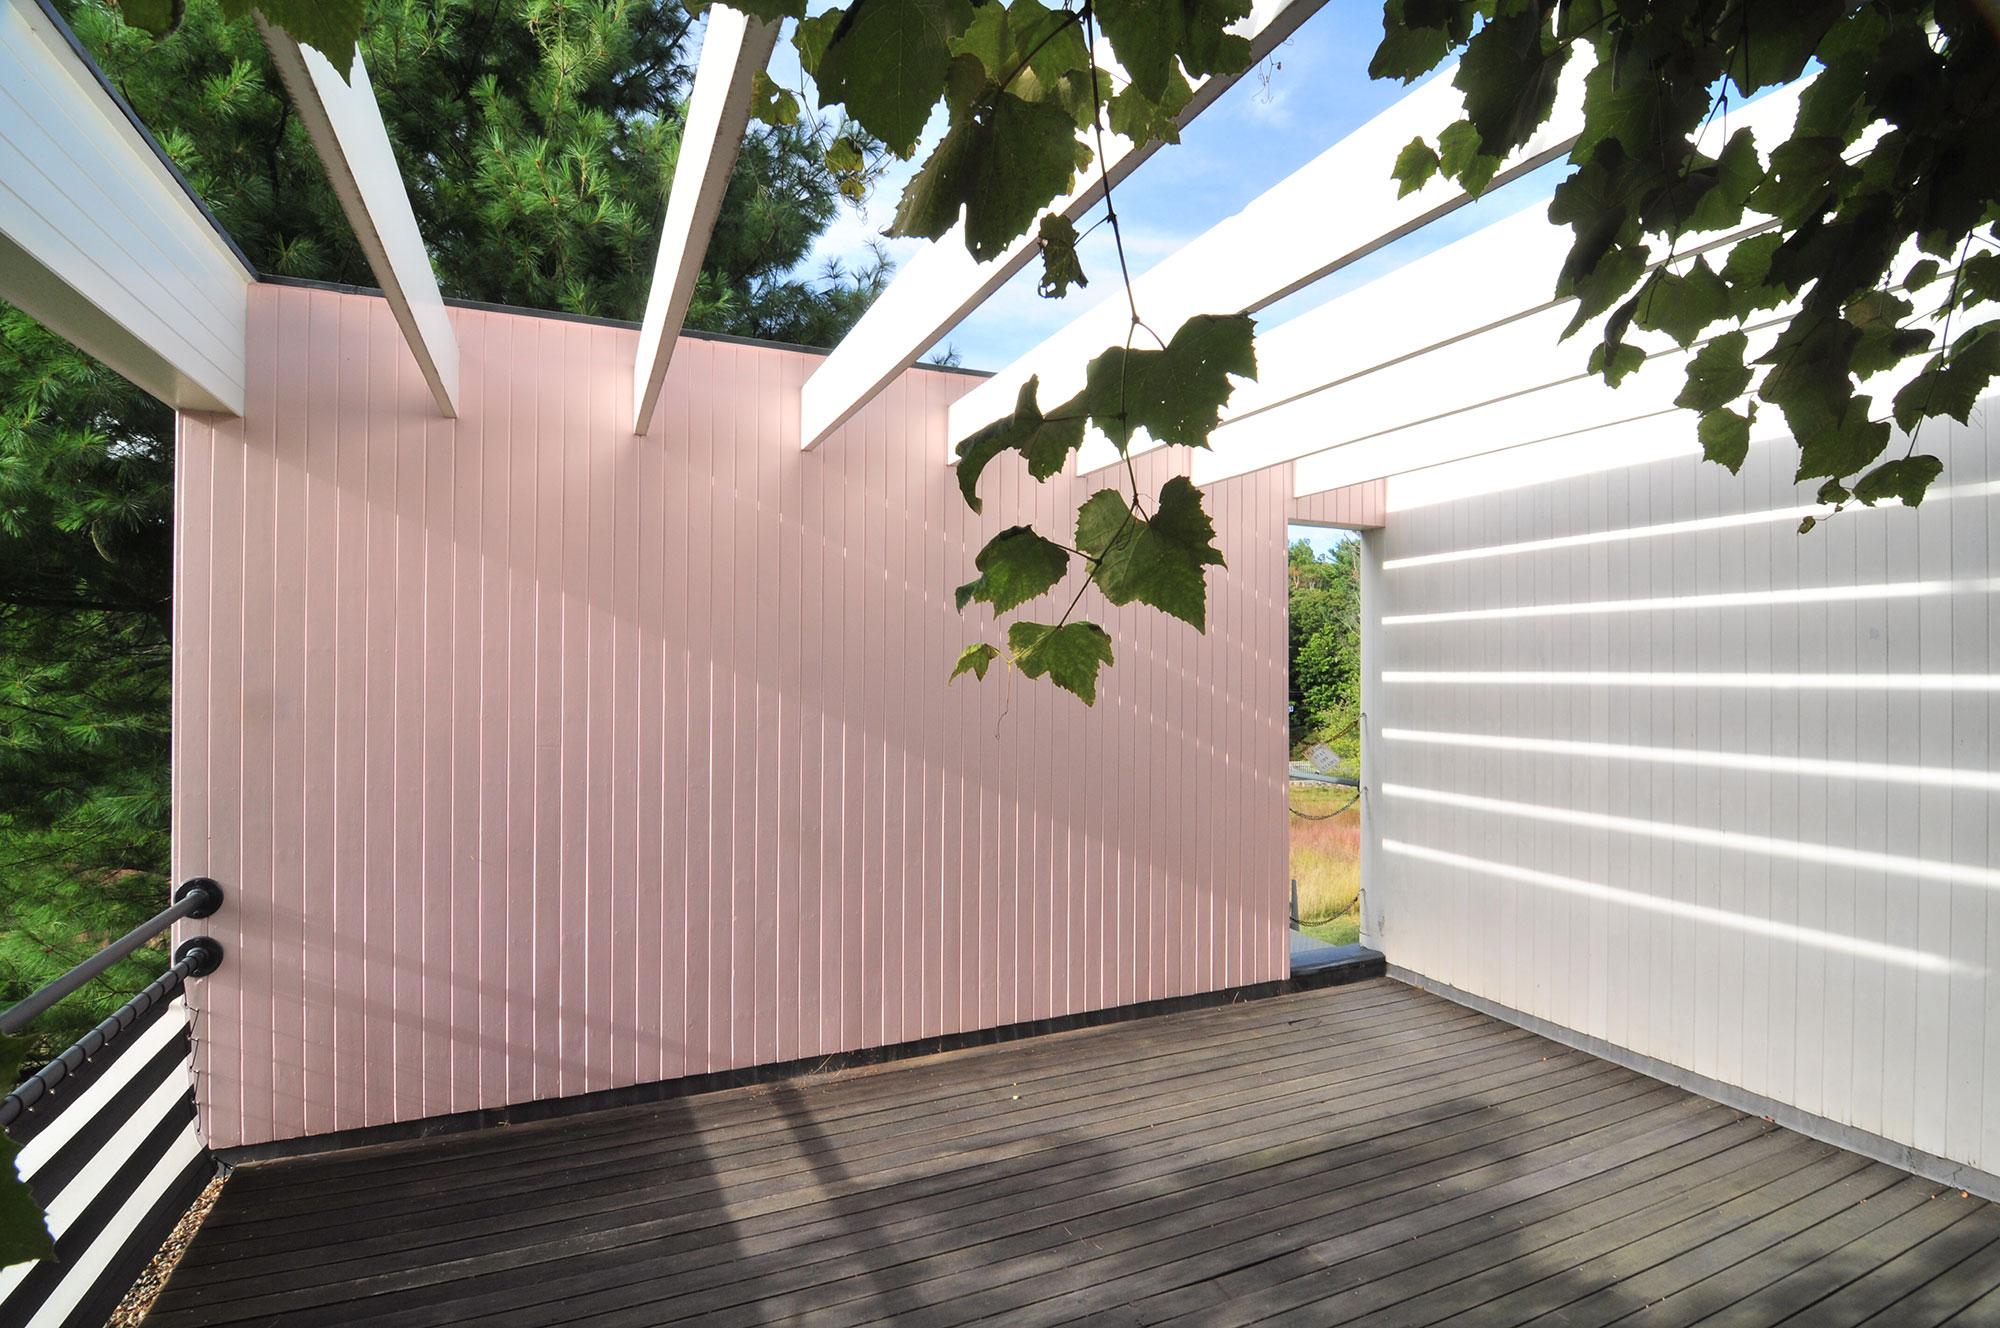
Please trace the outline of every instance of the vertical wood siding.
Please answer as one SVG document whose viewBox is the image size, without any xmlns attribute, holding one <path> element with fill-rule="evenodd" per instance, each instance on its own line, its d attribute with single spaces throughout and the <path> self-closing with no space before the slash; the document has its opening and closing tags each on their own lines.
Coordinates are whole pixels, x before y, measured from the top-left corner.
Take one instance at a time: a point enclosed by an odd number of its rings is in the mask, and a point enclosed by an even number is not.
<svg viewBox="0 0 2000 1328">
<path fill-rule="evenodd" d="M 1385 524 L 1386 514 L 1387 480 L 1374 480 L 1363 483 L 1294 498 L 1290 505 L 1290 519 L 1298 523 L 1345 527 L 1358 530 L 1377 528 Z M 1278 468 L 1290 484 L 1292 468 L 1289 464 Z"/>
<path fill-rule="evenodd" d="M 1094 609 L 1119 651 L 1094 708 L 1021 678 L 944 682 L 961 645 L 998 636 L 983 609 L 960 617 L 951 600 L 986 537 L 1024 519 L 1049 528 L 1084 495 L 1076 479 L 1039 486 L 1004 461 L 988 472 L 984 517 L 966 510 L 944 455 L 945 406 L 974 379 L 912 370 L 813 454 L 798 450 L 798 388 L 818 357 L 771 347 L 684 339 L 650 435 L 630 435 L 632 332 L 547 318 L 453 310 L 465 368 L 459 420 L 440 419 L 381 299 L 266 285 L 253 291 L 249 409 L 243 419 L 181 418 L 174 770 L 176 873 L 224 880 L 231 905 L 206 924 L 232 958 L 199 992 L 195 1063 L 206 1138 L 225 1147 L 771 1062 L 1276 978 L 1285 974 L 1285 521 L 1292 501 L 1283 469 L 1215 485 L 1210 496 L 1230 569 L 1213 577 L 1207 636 L 1153 613 Z M 1141 482 L 1162 483 L 1168 459 L 1146 457 Z"/>
<path fill-rule="evenodd" d="M 1371 631 L 1367 888 L 1371 931 L 1394 963 L 1493 1001 L 1949 1160 L 2000 1171 L 2000 914 L 1998 624 L 2000 493 L 1990 404 L 1970 428 L 1926 427 L 1921 444 L 1947 462 L 1941 489 L 1917 508 L 1849 509 L 1802 538 L 1796 531 L 1814 487 L 1794 485 L 1790 444 L 1755 447 L 1741 477 L 1681 457 L 1397 512 L 1371 543 L 1365 592 Z M 1506 616 L 1427 618 L 1496 610 Z"/>
</svg>

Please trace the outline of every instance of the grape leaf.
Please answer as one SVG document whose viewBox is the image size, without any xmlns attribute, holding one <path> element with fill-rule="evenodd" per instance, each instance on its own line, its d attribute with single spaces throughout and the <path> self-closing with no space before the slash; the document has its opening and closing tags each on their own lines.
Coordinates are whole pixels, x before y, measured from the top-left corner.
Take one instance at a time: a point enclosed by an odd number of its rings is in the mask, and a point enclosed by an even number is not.
<svg viewBox="0 0 2000 1328">
<path fill-rule="evenodd" d="M 1854 486 L 1852 497 L 1870 507 L 1889 497 L 1897 497 L 1905 506 L 1919 506 L 1929 486 L 1942 472 L 1942 461 L 1931 455 L 1916 455 L 1886 462 L 1867 473 Z"/>
<path fill-rule="evenodd" d="M 1202 505 L 1202 492 L 1181 476 L 1166 481 L 1151 519 L 1137 515 L 1120 492 L 1108 488 L 1093 495 L 1078 512 L 1077 547 L 1094 558 L 1091 576 L 1110 603 L 1123 604 L 1137 600 L 1175 616 L 1205 633 L 1206 565 L 1223 565 L 1223 556 L 1214 546 L 1214 528 Z"/>
<path fill-rule="evenodd" d="M 1569 44 L 1546 41 L 1544 7 L 1537 5 L 1515 13 L 1497 12 L 1471 37 L 1453 81 L 1465 94 L 1463 104 L 1468 123 L 1477 130 L 1478 152 L 1491 156 L 1496 166 L 1502 157 L 1524 143 L 1547 120 L 1553 108 L 1559 78 L 1571 52 Z"/>
<path fill-rule="evenodd" d="M 1031 376 L 1019 391 L 1015 413 L 982 429 L 958 443 L 959 483 L 966 502 L 976 514 L 983 509 L 975 489 L 986 465 L 1003 450 L 1019 450 L 1028 462 L 1032 477 L 1042 481 L 1061 471 L 1070 453 L 1082 445 L 1086 415 L 1076 399 L 1058 408 L 1057 418 L 1044 417 L 1037 403 L 1039 376 Z"/>
<path fill-rule="evenodd" d="M 1688 365 L 1686 385 L 1675 400 L 1675 405 L 1705 413 L 1716 410 L 1738 399 L 1746 392 L 1754 372 L 1744 362 L 1748 344 L 1747 335 L 1740 331 L 1732 331 L 1713 338 L 1701 347 Z"/>
<path fill-rule="evenodd" d="M 1731 314 L 1741 319 L 1753 312 L 1777 307 L 1788 298 L 1789 292 L 1783 284 L 1768 281 L 1772 260 L 1784 239 L 1783 234 L 1773 231 L 1750 237 L 1733 246 L 1724 264 L 1721 274 L 1730 287 Z"/>
<path fill-rule="evenodd" d="M 1405 146 L 1397 158 L 1392 169 L 1392 177 L 1399 182 L 1398 199 L 1402 198 L 1424 186 L 1439 171 L 1440 161 L 1436 153 L 1426 142 L 1422 136 L 1418 136 Z"/>
<path fill-rule="evenodd" d="M 1664 268 L 1657 270 L 1640 300 L 1635 321 L 1641 328 L 1665 332 L 1684 348 L 1688 346 L 1712 323 L 1727 316 L 1729 311 L 1729 291 L 1727 285 L 1703 258 L 1698 257 L 1685 274 L 1676 274 Z"/>
<path fill-rule="evenodd" d="M 793 37 L 793 45 L 799 56 L 802 69 L 809 76 L 814 76 L 820 61 L 845 13 L 842 9 L 834 8 L 799 23 Z"/>
<path fill-rule="evenodd" d="M 1688 173 L 1690 181 L 1704 189 L 1687 216 L 1685 231 L 1697 233 L 1724 231 L 1742 224 L 1746 199 L 1763 179 L 1763 166 L 1755 147 L 1753 130 L 1744 127 L 1731 136 L 1720 155 L 1712 165 L 1695 168 Z"/>
<path fill-rule="evenodd" d="M 2000 373 L 2000 319 L 1979 325 L 1965 332 L 1948 351 L 1934 355 L 1924 369 L 1897 393 L 1892 404 L 1896 425 L 1908 433 L 1923 418 L 1939 415 L 1949 416 L 1962 424 L 1969 423 L 1970 414 L 1996 373 Z"/>
<path fill-rule="evenodd" d="M 1249 0 L 1100 0 L 1093 6 L 1096 20 L 1139 93 L 1156 102 L 1165 97 L 1177 57 L 1190 78 L 1217 73 L 1239 74 L 1250 65 L 1251 48 L 1248 39 L 1224 31 L 1231 24 L 1250 15 Z"/>
<path fill-rule="evenodd" d="M 1962 264 L 1957 277 L 1960 292 L 1959 307 L 1968 307 L 1987 300 L 2000 300 L 2000 253 L 1982 253 L 1973 255 Z M 1916 285 L 1913 268 L 1912 289 Z"/>
<path fill-rule="evenodd" d="M 951 54 L 947 43 L 964 32 L 974 16 L 970 0 L 855 0 L 831 35 L 814 72 L 822 103 L 841 102 L 849 115 L 898 155 L 911 154 L 936 102 L 943 96 Z"/>
<path fill-rule="evenodd" d="M 1456 180 L 1468 195 L 1476 197 L 1483 193 L 1503 162 L 1503 158 L 1483 152 L 1479 133 L 1470 120 L 1461 120 L 1443 130 L 1438 139 L 1439 169 L 1446 176 Z"/>
<path fill-rule="evenodd" d="M 316 49 L 345 78 L 349 78 L 363 22 L 363 0 L 222 0 L 222 11 L 229 20 L 247 18 L 255 8 L 268 23 L 280 28 L 301 44 Z"/>
<path fill-rule="evenodd" d="M 1642 348 L 1620 341 L 1615 343 L 1601 342 L 1592 349 L 1587 364 L 1587 372 L 1601 375 L 1608 386 L 1616 387 L 1627 376 L 1638 369 L 1648 357 Z"/>
<path fill-rule="evenodd" d="M 1014 662 L 1028 678 L 1049 677 L 1056 685 L 1077 695 L 1087 705 L 1095 705 L 1096 680 L 1101 665 L 1114 663 L 1111 639 L 1106 631 L 1094 623 L 1081 622 L 1053 625 L 1017 621 L 1009 627 L 1009 644 Z"/>
<path fill-rule="evenodd" d="M 801 107 L 794 94 L 771 79 L 765 71 L 759 69 L 753 77 L 751 93 L 752 115 L 761 122 L 776 127 L 788 126 L 798 123 Z M 829 149 L 828 157 L 830 165 L 833 151 Z"/>
<path fill-rule="evenodd" d="M 1849 397 L 1836 420 L 1813 418 L 1811 427 L 1803 432 L 1794 424 L 1792 429 L 1800 444 L 1800 460 L 1795 474 L 1798 481 L 1818 477 L 1837 477 L 1854 473 L 1877 457 L 1889 441 L 1891 430 L 1888 422 L 1870 419 L 1871 396 L 1857 394 Z M 1791 413 L 1787 411 L 1787 423 L 1792 424 Z"/>
<path fill-rule="evenodd" d="M 996 617 L 1053 588 L 1068 571 L 1069 553 L 1025 525 L 1007 528 L 988 541 L 975 560 L 975 566 L 982 574 L 977 580 L 958 587 L 955 600 L 961 614 L 972 601 L 990 603 Z"/>
<path fill-rule="evenodd" d="M 1013 5 L 981 4 L 963 34 L 948 43 L 953 55 L 970 54 L 980 61 L 987 76 L 994 84 L 1018 91 L 1010 81 L 1025 71 L 1033 73 L 1039 86 L 1051 86 L 1072 70 L 1089 68 L 1089 55 L 1078 16 L 1063 10 L 1051 10 L 1035 0 L 1014 0 Z"/>
<path fill-rule="evenodd" d="M 1037 293 L 1045 298 L 1062 298 L 1071 284 L 1083 288 L 1089 284 L 1076 253 L 1078 233 L 1072 221 L 1057 213 L 1043 215 L 1039 231 L 1039 240 L 1043 262 L 1043 276 L 1037 287 Z"/>
<path fill-rule="evenodd" d="M 1738 473 L 1748 455 L 1749 430 L 1755 411 L 1754 405 L 1749 416 L 1741 415 L 1726 407 L 1719 407 L 1706 412 L 1700 418 L 1697 431 L 1703 446 L 1704 459 L 1724 465 L 1733 473 Z"/>
<path fill-rule="evenodd" d="M 967 672 L 973 672 L 979 680 L 983 680 L 992 662 L 999 657 L 999 650 L 991 645 L 982 643 L 966 647 L 961 653 L 949 678 L 948 683 Z"/>
<path fill-rule="evenodd" d="M 52 1257 L 54 1248 L 43 1213 L 27 1183 L 19 1179 L 15 1158 L 22 1146 L 0 1133 L 0 1267 Z M 18 1069 L 30 1045 L 29 1038 L 0 1036 L 0 1069 L 8 1086 L 18 1082 Z"/>
<path fill-rule="evenodd" d="M 1906 289 L 1914 292 L 1930 284 L 1940 274 L 1941 268 L 1937 260 L 1928 258 L 1919 261 L 1910 268 L 1903 281 L 1903 285 Z"/>
<path fill-rule="evenodd" d="M 1382 18 L 1384 37 L 1370 61 L 1369 74 L 1374 79 L 1395 78 L 1407 84 L 1431 71 L 1448 56 L 1453 45 L 1470 35 L 1471 5 L 1430 3 L 1425 0 L 1386 0 Z"/>
<path fill-rule="evenodd" d="M 1085 389 L 1079 399 L 1097 425 L 1122 452 L 1140 427 L 1161 444 L 1206 448 L 1208 436 L 1219 424 L 1221 408 L 1233 392 L 1229 375 L 1255 379 L 1254 320 L 1248 315 L 1198 315 L 1186 321 L 1163 350 L 1108 349 L 1088 365 Z"/>
<path fill-rule="evenodd" d="M 1156 99 L 1147 97 L 1134 86 L 1128 84 L 1110 97 L 1107 103 L 1107 123 L 1112 130 L 1139 145 L 1154 140 L 1177 144 L 1180 140 L 1179 117 L 1192 101 L 1193 90 L 1177 68 L 1169 78 L 1164 95 Z M 1090 107 L 1086 101 L 1082 122 L 1088 124 Z M 1102 87 L 1111 86 L 1107 78 Z"/>
<path fill-rule="evenodd" d="M 965 215 L 965 244 L 979 262 L 996 257 L 1024 232 L 1052 199 L 1072 190 L 1076 172 L 1091 161 L 1091 151 L 1075 137 L 1074 123 L 1063 107 L 1053 101 L 1028 102 L 1010 92 L 998 91 L 991 101 L 957 117 L 935 151 L 906 187 L 890 230 L 891 235 L 940 239 Z"/>
</svg>

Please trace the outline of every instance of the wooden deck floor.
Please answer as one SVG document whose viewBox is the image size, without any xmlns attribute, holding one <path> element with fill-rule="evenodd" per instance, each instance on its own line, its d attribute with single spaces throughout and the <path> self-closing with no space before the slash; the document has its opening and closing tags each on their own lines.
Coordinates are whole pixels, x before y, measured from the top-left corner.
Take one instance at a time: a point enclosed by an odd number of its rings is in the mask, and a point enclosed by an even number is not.
<svg viewBox="0 0 2000 1328">
<path fill-rule="evenodd" d="M 2000 1208 L 1778 1128 L 1388 980 L 1383 980 L 650 1106 L 239 1168 L 148 1322 L 158 1328 L 203 1324 L 866 1324 L 1364 1324 L 1909 1325 L 2000 1323 Z"/>
</svg>

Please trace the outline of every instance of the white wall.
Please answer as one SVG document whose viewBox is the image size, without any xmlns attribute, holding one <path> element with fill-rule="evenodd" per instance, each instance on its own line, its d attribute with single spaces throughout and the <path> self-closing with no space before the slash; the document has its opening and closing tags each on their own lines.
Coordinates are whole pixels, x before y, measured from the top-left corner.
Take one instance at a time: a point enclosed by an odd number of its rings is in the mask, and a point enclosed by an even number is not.
<svg viewBox="0 0 2000 1328">
<path fill-rule="evenodd" d="M 1920 443 L 1947 461 L 1939 490 L 1918 509 L 1851 510 L 1797 535 L 1816 486 L 1791 483 L 1797 453 L 1789 442 L 1756 446 L 1740 478 L 1684 455 L 1418 506 L 1451 487 L 1390 489 L 1388 526 L 1367 539 L 1367 935 L 1400 968 L 1486 1001 L 1909 1149 L 2000 1173 L 2000 979 L 2000 872 L 1995 871 L 2000 613 L 2000 477 L 1991 404 L 1969 429 L 1933 422 Z"/>
</svg>

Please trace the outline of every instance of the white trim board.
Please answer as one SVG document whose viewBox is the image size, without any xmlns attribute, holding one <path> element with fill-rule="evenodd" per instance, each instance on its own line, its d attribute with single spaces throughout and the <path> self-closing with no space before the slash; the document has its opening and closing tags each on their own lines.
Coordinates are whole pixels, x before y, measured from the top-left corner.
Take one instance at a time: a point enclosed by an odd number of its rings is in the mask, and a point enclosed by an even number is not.
<svg viewBox="0 0 2000 1328">
<path fill-rule="evenodd" d="M 674 173 L 634 366 L 634 434 L 647 433 L 676 342 L 681 331 L 750 118 L 751 84 L 770 58 L 781 26 L 752 20 L 736 10 L 718 4 L 710 10 L 679 157 Z"/>
<path fill-rule="evenodd" d="M 257 14 L 257 22 L 273 60 L 328 175 L 329 180 L 442 414 L 456 417 L 459 386 L 459 348 L 360 52 L 356 50 L 350 76 L 344 80 L 320 52 L 304 46 Z"/>
<path fill-rule="evenodd" d="M 245 405 L 248 289 L 256 278 L 51 17 L 31 0 L 0 0 L 0 295 L 162 401 L 179 409 L 241 413 Z"/>
</svg>

